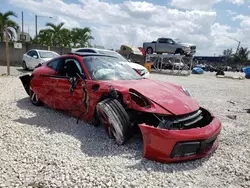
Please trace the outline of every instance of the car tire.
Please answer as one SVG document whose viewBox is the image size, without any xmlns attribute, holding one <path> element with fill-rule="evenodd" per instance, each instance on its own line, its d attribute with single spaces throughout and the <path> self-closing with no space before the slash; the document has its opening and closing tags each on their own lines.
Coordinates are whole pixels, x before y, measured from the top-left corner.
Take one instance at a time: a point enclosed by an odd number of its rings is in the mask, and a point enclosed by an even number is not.
<svg viewBox="0 0 250 188">
<path fill-rule="evenodd" d="M 148 47 L 146 51 L 148 55 L 149 54 L 153 54 L 153 50 L 152 47 Z"/>
<path fill-rule="evenodd" d="M 43 104 L 43 102 L 39 99 L 38 98 L 36 94 L 34 94 L 36 93 L 32 91 L 34 90 L 30 89 L 29 93 L 30 93 L 29 97 L 30 95 L 30 100 L 33 105 L 38 106 L 42 106 Z"/>
<path fill-rule="evenodd" d="M 24 70 L 28 70 L 28 69 L 27 65 L 25 61 L 23 61 L 22 64 L 22 66 Z"/>
<path fill-rule="evenodd" d="M 100 122 L 104 127 L 109 137 L 113 139 L 114 138 L 116 143 L 119 145 L 123 145 L 128 139 L 131 128 L 129 117 L 127 113 L 119 101 L 115 99 L 105 99 L 97 104 L 96 109 L 97 115 Z"/>
</svg>

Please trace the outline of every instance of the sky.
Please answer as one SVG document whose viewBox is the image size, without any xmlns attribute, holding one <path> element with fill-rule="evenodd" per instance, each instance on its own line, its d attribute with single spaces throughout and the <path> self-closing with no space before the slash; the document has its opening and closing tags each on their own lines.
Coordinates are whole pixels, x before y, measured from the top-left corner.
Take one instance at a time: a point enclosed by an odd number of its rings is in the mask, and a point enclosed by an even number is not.
<svg viewBox="0 0 250 188">
<path fill-rule="evenodd" d="M 221 55 L 224 49 L 232 48 L 235 53 L 239 40 L 242 47 L 250 47 L 250 0 L 149 0 L 145 1 L 125 0 L 29 0 L 0 0 L 0 12 L 13 11 L 19 16 L 13 19 L 21 25 L 21 13 L 24 12 L 24 31 L 29 32 L 31 36 L 35 36 L 35 15 L 38 15 L 38 30 L 45 28 L 46 21 L 56 23 L 65 22 L 64 27 L 70 29 L 74 27 L 89 27 L 92 31 L 91 35 L 95 38 L 91 42 L 91 44 L 101 45 L 108 49 L 112 48 L 117 49 L 124 44 L 139 47 L 143 46 L 143 42 L 150 42 L 155 40 L 159 37 L 164 37 L 177 38 L 186 43 L 190 43 L 197 46 L 197 50 L 196 55 L 208 56 Z"/>
</svg>

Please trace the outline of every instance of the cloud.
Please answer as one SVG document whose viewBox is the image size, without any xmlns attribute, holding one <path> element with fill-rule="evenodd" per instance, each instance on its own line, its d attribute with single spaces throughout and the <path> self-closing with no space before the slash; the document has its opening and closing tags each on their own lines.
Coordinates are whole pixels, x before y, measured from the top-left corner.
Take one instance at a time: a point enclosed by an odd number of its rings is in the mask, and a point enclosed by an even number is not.
<svg viewBox="0 0 250 188">
<path fill-rule="evenodd" d="M 142 46 L 143 42 L 156 40 L 159 37 L 169 37 L 178 38 L 185 42 L 193 43 L 197 45 L 197 55 L 212 55 L 216 50 L 216 54 L 221 53 L 224 47 L 227 48 L 231 47 L 232 41 L 223 38 L 223 36 L 229 36 L 240 33 L 240 30 L 235 31 L 228 26 L 216 23 L 216 19 L 217 13 L 211 9 L 213 4 L 219 2 L 218 0 L 211 0 L 203 1 L 187 0 L 190 4 L 194 4 L 198 2 L 197 7 L 192 10 L 183 10 L 157 5 L 143 1 L 135 1 L 127 0 L 120 3 L 114 3 L 96 0 L 78 0 L 79 4 L 75 3 L 67 3 L 62 0 L 55 0 L 51 1 L 43 0 L 8 0 L 14 5 L 23 8 L 33 13 L 41 15 L 52 16 L 58 24 L 61 20 L 66 23 L 65 27 L 69 28 L 76 27 L 84 27 L 89 26 L 92 30 L 92 34 L 95 39 L 92 44 L 102 45 L 108 48 L 118 48 L 123 44 L 127 44 L 137 46 Z M 172 3 L 176 3 L 183 0 L 173 0 Z"/>
<path fill-rule="evenodd" d="M 228 1 L 234 4 L 241 5 L 243 5 L 245 2 L 245 0 L 230 0 Z"/>
<path fill-rule="evenodd" d="M 177 8 L 186 9 L 204 10 L 208 10 L 212 8 L 212 6 L 216 3 L 221 1 L 219 0 L 208 0 L 204 1 L 198 0 L 172 0 L 170 4 L 172 5 L 170 6 L 173 6 Z"/>
</svg>

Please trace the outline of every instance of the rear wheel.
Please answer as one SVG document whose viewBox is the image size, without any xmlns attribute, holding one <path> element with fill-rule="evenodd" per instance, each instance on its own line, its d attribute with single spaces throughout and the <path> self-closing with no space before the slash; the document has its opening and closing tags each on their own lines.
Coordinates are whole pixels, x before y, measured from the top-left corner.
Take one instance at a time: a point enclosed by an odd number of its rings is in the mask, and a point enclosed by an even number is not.
<svg viewBox="0 0 250 188">
<path fill-rule="evenodd" d="M 148 47 L 146 51 L 148 55 L 149 54 L 153 54 L 153 50 L 152 47 Z"/>
<path fill-rule="evenodd" d="M 116 143 L 119 145 L 123 144 L 128 140 L 130 128 L 130 124 L 129 117 L 127 113 L 119 101 L 115 99 L 107 99 L 103 101 L 102 101 L 97 104 L 96 110 L 98 118 L 100 122 L 104 127 L 107 133 L 110 138 L 114 138 Z"/>
<path fill-rule="evenodd" d="M 181 49 L 177 49 L 175 52 L 175 54 L 185 55 L 184 54 L 186 53 Z"/>
<path fill-rule="evenodd" d="M 34 93 L 32 89 L 30 89 L 30 100 L 33 105 L 38 106 L 42 106 L 43 104 L 44 103 L 40 100 L 38 98 L 35 92 Z"/>
</svg>

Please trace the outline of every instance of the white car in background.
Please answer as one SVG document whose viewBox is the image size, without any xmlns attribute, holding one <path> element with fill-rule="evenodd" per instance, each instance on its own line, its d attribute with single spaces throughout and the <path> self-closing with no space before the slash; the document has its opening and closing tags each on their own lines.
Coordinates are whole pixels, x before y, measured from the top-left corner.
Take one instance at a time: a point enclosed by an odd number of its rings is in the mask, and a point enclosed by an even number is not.
<svg viewBox="0 0 250 188">
<path fill-rule="evenodd" d="M 59 56 L 59 54 L 53 51 L 43 50 L 32 49 L 27 52 L 28 53 L 23 54 L 23 57 L 22 66 L 24 70 L 33 69 L 38 65 L 43 63 L 49 60 L 58 56 Z"/>
<path fill-rule="evenodd" d="M 114 56 L 121 60 L 123 62 L 127 62 L 129 66 L 135 70 L 136 71 L 140 73 L 142 77 L 146 78 L 149 77 L 150 74 L 148 70 L 143 66 L 139 64 L 128 61 L 128 60 L 118 53 L 114 51 L 104 49 L 94 48 L 76 48 L 71 50 L 72 53 L 78 52 L 89 53 L 95 53 L 107 55 Z"/>
</svg>

